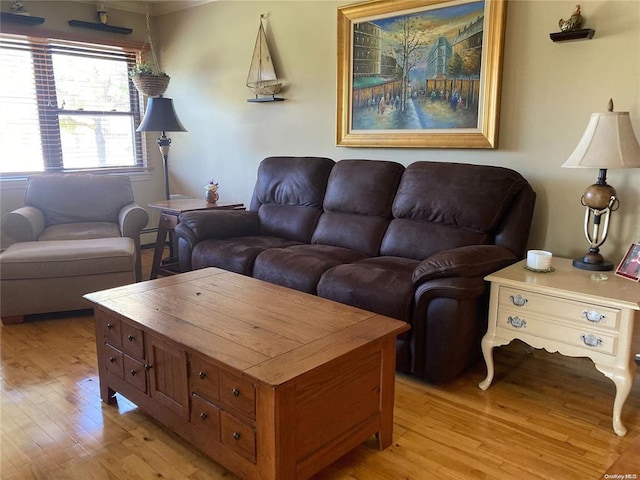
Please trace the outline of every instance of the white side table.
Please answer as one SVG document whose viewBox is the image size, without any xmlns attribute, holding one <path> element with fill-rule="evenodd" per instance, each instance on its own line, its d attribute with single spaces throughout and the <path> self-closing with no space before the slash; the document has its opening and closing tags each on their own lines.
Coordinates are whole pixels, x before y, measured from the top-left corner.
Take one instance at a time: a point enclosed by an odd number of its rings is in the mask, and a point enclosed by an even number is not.
<svg viewBox="0 0 640 480">
<path fill-rule="evenodd" d="M 634 321 L 640 322 L 640 284 L 614 276 L 614 272 L 607 272 L 608 280 L 592 280 L 591 272 L 572 267 L 571 260 L 554 257 L 552 264 L 556 271 L 549 273 L 537 273 L 526 270 L 522 261 L 485 277 L 491 284 L 488 330 L 482 341 L 482 349 L 487 368 L 487 376 L 478 386 L 485 391 L 489 387 L 494 377 L 493 347 L 509 344 L 513 339 L 519 339 L 535 348 L 543 348 L 550 352 L 558 352 L 566 356 L 591 358 L 598 370 L 614 382 L 616 389 L 613 411 L 613 430 L 622 437 L 627 432 L 621 421 L 621 411 L 631 389 L 636 369 L 634 355 L 640 348 L 640 324 L 634 339 Z"/>
</svg>

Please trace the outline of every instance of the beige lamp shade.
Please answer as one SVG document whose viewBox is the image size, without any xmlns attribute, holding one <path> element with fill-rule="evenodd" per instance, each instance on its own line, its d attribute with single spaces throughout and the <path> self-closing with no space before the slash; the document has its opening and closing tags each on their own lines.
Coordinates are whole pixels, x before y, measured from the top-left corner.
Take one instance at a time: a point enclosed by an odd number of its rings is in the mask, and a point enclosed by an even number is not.
<svg viewBox="0 0 640 480">
<path fill-rule="evenodd" d="M 616 112 L 610 111 L 603 113 L 595 113 L 591 115 L 590 121 L 582 138 L 574 151 L 562 167 L 577 168 L 596 168 L 603 169 L 626 168 L 640 168 L 640 146 L 634 134 L 630 119 L 629 112 Z"/>
</svg>

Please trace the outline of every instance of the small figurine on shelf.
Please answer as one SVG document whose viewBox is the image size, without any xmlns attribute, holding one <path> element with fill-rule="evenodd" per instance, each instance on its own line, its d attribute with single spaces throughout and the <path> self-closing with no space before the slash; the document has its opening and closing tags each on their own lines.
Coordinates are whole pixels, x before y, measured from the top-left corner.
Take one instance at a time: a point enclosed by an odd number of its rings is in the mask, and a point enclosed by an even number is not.
<svg viewBox="0 0 640 480">
<path fill-rule="evenodd" d="M 582 26 L 584 20 L 581 14 L 581 9 L 580 5 L 576 5 L 573 13 L 568 20 L 559 19 L 558 24 L 562 32 L 577 30 Z"/>
<path fill-rule="evenodd" d="M 218 189 L 218 183 L 211 179 L 205 187 L 205 195 L 207 203 L 216 203 L 219 198 Z"/>
<path fill-rule="evenodd" d="M 22 1 L 20 0 L 11 0 L 11 13 L 15 14 L 24 15 L 30 15 L 29 13 L 24 6 Z"/>
<path fill-rule="evenodd" d="M 98 19 L 102 25 L 107 25 L 108 21 L 108 17 L 107 6 L 105 3 L 101 3 L 97 4 L 97 13 Z"/>
</svg>

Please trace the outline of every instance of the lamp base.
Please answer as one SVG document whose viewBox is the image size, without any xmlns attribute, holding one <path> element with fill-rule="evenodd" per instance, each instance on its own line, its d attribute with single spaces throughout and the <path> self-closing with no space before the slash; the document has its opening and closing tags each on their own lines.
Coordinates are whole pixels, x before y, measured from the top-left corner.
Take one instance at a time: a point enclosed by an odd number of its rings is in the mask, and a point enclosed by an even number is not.
<svg viewBox="0 0 640 480">
<path fill-rule="evenodd" d="M 574 259 L 572 263 L 574 267 L 586 270 L 593 271 L 609 271 L 613 270 L 614 266 L 612 262 L 605 260 L 601 255 L 597 254 L 587 253 L 582 257 Z"/>
</svg>

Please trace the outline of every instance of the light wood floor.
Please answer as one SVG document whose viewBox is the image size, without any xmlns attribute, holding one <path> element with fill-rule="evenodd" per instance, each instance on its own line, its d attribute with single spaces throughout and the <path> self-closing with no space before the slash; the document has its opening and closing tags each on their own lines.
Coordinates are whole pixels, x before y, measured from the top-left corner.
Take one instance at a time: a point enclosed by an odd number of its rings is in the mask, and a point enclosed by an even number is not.
<svg viewBox="0 0 640 480">
<path fill-rule="evenodd" d="M 610 422 L 615 386 L 595 369 L 588 359 L 570 359 L 543 351 L 531 351 L 519 342 L 495 350 L 496 378 L 488 391 L 481 391 L 476 384 L 485 377 L 485 369 L 482 361 L 452 383 L 436 387 L 404 375 L 397 375 L 394 444 L 385 451 L 378 451 L 373 438 L 317 475 L 314 480 L 533 479 L 600 479 L 615 474 L 640 476 L 640 380 L 636 382 L 621 415 L 629 431 L 626 437 L 615 436 Z M 237 478 L 200 454 L 119 395 L 117 407 L 104 405 L 99 398 L 93 318 L 87 313 L 28 317 L 27 323 L 0 327 L 1 366 L 0 463 L 1 479 L 154 479 L 229 480 Z M 634 439 L 639 453 L 628 452 L 620 466 L 609 467 L 629 449 Z M 148 269 L 150 253 L 145 251 L 145 264 Z"/>
</svg>

